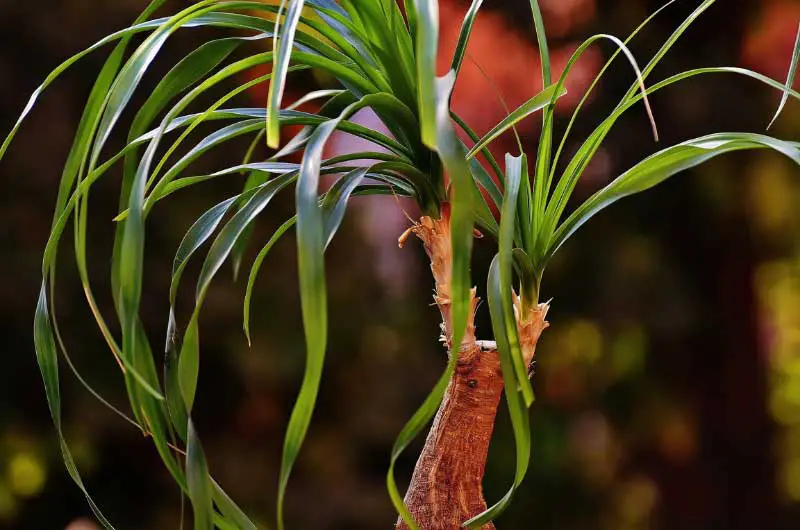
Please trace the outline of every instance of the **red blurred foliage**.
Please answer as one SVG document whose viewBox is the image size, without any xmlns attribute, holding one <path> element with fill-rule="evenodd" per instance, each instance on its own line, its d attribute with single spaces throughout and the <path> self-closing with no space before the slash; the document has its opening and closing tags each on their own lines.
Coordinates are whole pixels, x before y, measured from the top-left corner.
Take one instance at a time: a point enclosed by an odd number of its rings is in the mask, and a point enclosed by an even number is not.
<svg viewBox="0 0 800 530">
<path fill-rule="evenodd" d="M 592 20 L 596 13 L 596 4 L 595 0 L 540 0 L 540 5 L 542 9 L 548 36 L 552 38 L 560 38 L 572 31 L 577 27 L 580 27 Z"/>
<path fill-rule="evenodd" d="M 452 100 L 452 108 L 479 135 L 486 133 L 512 110 L 543 89 L 539 54 L 532 35 L 526 36 L 512 26 L 504 16 L 497 11 L 483 10 L 476 19 Z M 599 70 L 602 58 L 598 48 L 589 48 L 572 68 L 566 80 L 567 94 L 560 99 L 556 108 L 558 113 L 570 111 L 577 105 Z M 440 5 L 440 45 L 438 66 L 440 75 L 449 69 L 468 4 L 457 0 L 441 0 Z M 554 81 L 558 79 L 578 44 L 571 43 L 551 50 L 552 73 Z M 490 152 L 502 163 L 505 153 L 517 153 L 519 149 L 512 133 L 506 133 L 490 145 Z M 537 131 L 541 122 L 538 113 L 518 124 L 517 129 L 523 136 Z M 594 0 L 568 0 L 572 7 L 587 5 L 593 10 Z M 556 12 L 565 17 L 570 17 L 570 11 L 560 9 Z M 532 151 L 536 148 L 528 145 L 525 150 Z M 568 18 L 561 18 L 563 24 Z"/>
<path fill-rule="evenodd" d="M 778 80 L 785 80 L 788 72 L 789 62 L 787 58 L 791 57 L 800 18 L 800 2 L 793 0 L 772 0 L 767 3 L 761 16 L 745 37 L 742 44 L 741 60 L 743 65 Z M 795 81 L 795 87 L 800 86 L 800 78 Z"/>
<path fill-rule="evenodd" d="M 453 109 L 479 134 L 489 130 L 507 114 L 499 95 L 512 110 L 543 89 L 540 71 L 541 65 L 537 48 L 533 42 L 533 36 L 526 36 L 511 26 L 506 18 L 496 11 L 483 10 L 477 18 L 453 98 Z M 440 42 L 439 65 L 440 74 L 447 72 L 468 5 L 456 0 L 440 2 Z M 558 109 L 563 112 L 574 108 L 598 71 L 602 59 L 598 49 L 590 48 L 575 65 L 567 79 L 566 85 L 568 92 L 559 102 Z M 557 79 L 578 44 L 571 43 L 551 50 L 553 75 Z M 515 150 L 512 137 L 497 143 L 493 150 L 496 155 Z M 539 120 L 532 119 L 520 125 L 521 132 L 532 132 Z M 570 0 L 571 4 L 586 3 L 581 0 Z"/>
</svg>

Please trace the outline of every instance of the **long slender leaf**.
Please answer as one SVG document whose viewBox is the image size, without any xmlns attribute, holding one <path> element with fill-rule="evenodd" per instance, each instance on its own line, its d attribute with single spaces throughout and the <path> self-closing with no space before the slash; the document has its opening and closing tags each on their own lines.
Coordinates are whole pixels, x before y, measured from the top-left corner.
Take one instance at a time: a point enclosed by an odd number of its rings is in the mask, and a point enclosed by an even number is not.
<svg viewBox="0 0 800 530">
<path fill-rule="evenodd" d="M 189 495 L 194 509 L 194 530 L 213 530 L 213 490 L 204 451 L 200 445 L 193 423 L 189 420 L 188 433 L 188 439 L 186 461 L 186 471 L 189 488 Z"/>
<path fill-rule="evenodd" d="M 129 41 L 130 35 L 124 36 L 105 63 L 95 83 L 82 116 L 77 133 L 63 170 L 53 222 L 55 227 L 66 208 L 67 200 L 75 182 L 79 188 L 85 159 L 92 138 L 103 110 L 103 101 L 121 64 L 122 57 Z M 93 312 L 108 343 L 118 360 L 120 360 L 119 350 L 100 315 L 92 295 L 86 270 L 85 251 L 85 244 L 80 234 L 85 233 L 86 216 L 85 197 L 78 195 L 75 203 L 75 257 L 82 283 Z M 49 276 L 51 291 L 55 286 L 55 272 L 54 265 L 55 255 L 54 247 L 50 254 L 46 253 L 43 260 L 43 275 L 46 280 Z M 135 378 L 155 396 L 160 396 L 159 392 L 146 382 L 136 369 L 126 358 L 121 361 L 129 377 Z M 160 6 L 160 2 L 152 2 L 136 22 L 143 21 L 156 9 Z M 28 110 L 26 109 L 6 141 L 10 141 Z M 30 100 L 29 107 L 35 100 L 37 93 Z"/>
<path fill-rule="evenodd" d="M 255 282 L 263 262 L 273 247 L 282 236 L 287 231 L 296 224 L 297 218 L 293 216 L 279 227 L 259 253 L 255 259 L 250 272 L 246 289 L 243 307 L 244 307 L 243 326 L 244 331 L 249 344 L 251 344 L 250 319 L 252 294 Z"/>
<path fill-rule="evenodd" d="M 152 183 L 160 173 L 167 160 L 177 149 L 185 139 L 189 135 L 201 124 L 216 112 L 225 103 L 239 94 L 268 79 L 271 75 L 265 75 L 238 86 L 219 99 L 201 114 L 193 118 L 184 131 L 163 156 L 148 180 L 146 188 L 150 189 Z M 232 69 L 226 68 L 226 75 L 217 75 L 207 82 L 201 84 L 186 97 L 181 100 L 174 108 L 170 110 L 170 115 L 176 115 L 176 108 L 184 108 L 201 93 L 226 77 Z M 128 156 L 126 162 L 124 183 L 131 182 L 136 170 L 135 156 Z M 181 162 L 186 162 L 188 156 L 184 156 Z M 143 133 L 144 129 L 135 131 L 139 134 Z M 248 40 L 248 38 L 242 38 L 237 40 Z"/>
<path fill-rule="evenodd" d="M 124 36 L 105 64 L 93 88 L 81 119 L 75 139 L 63 171 L 54 220 L 54 227 L 57 225 L 66 207 L 66 200 L 74 182 L 80 187 L 84 161 L 104 107 L 104 98 L 119 68 L 123 54 L 130 36 Z M 75 255 L 82 284 L 93 313 L 109 346 L 117 359 L 123 365 L 127 380 L 134 380 L 159 400 L 163 399 L 157 389 L 158 383 L 151 377 L 149 382 L 140 372 L 140 368 L 134 365 L 129 359 L 122 356 L 103 319 L 94 300 L 86 269 L 84 237 L 87 217 L 86 198 L 77 193 L 77 200 L 73 203 L 75 207 Z M 49 277 L 51 291 L 55 288 L 54 247 L 50 254 L 46 253 L 43 262 L 43 274 L 45 278 Z M 136 22 L 146 19 L 160 4 L 154 1 Z M 26 110 L 7 140 L 9 142 L 24 117 Z M 35 101 L 35 93 L 30 102 Z M 157 406 L 148 400 L 151 406 Z"/>
<path fill-rule="evenodd" d="M 531 438 L 528 412 L 521 393 L 517 391 L 511 356 L 511 346 L 508 342 L 507 328 L 515 327 L 512 314 L 510 323 L 502 299 L 503 293 L 508 291 L 509 285 L 501 281 L 500 260 L 498 255 L 493 260 L 489 270 L 487 297 L 495 336 L 503 370 L 505 393 L 516 444 L 516 467 L 515 476 L 512 486 L 503 498 L 483 513 L 465 522 L 464 525 L 472 529 L 477 529 L 498 516 L 508 507 L 516 490 L 526 475 L 530 458 Z"/>
<path fill-rule="evenodd" d="M 215 503 L 225 518 L 233 522 L 232 528 L 236 530 L 257 530 L 256 526 L 226 493 L 217 482 L 211 479 L 213 491 L 213 498 Z"/>
<path fill-rule="evenodd" d="M 300 294 L 307 351 L 305 372 L 301 389 L 291 415 L 285 438 L 280 476 L 277 512 L 277 522 L 279 530 L 284 528 L 283 507 L 286 488 L 291 470 L 296 459 L 308 428 L 315 404 L 324 361 L 327 342 L 327 301 L 324 268 L 324 243 L 322 215 L 317 200 L 319 185 L 320 162 L 324 145 L 335 129 L 338 119 L 320 125 L 308 141 L 296 190 L 298 258 L 300 285 Z"/>
<path fill-rule="evenodd" d="M 343 120 L 370 101 L 377 99 L 368 96 L 346 108 L 339 117 L 323 123 L 313 133 L 307 143 L 296 188 L 298 257 L 300 285 L 300 295 L 307 351 L 305 371 L 300 391 L 287 428 L 283 451 L 278 493 L 277 520 L 279 530 L 284 528 L 283 511 L 284 499 L 289 476 L 306 434 L 314 409 L 323 367 L 327 341 L 327 301 L 324 271 L 324 249 L 325 245 L 323 216 L 318 203 L 319 184 L 322 154 L 327 141 Z"/>
<path fill-rule="evenodd" d="M 56 430 L 62 454 L 68 473 L 83 493 L 93 513 L 106 529 L 113 529 L 112 525 L 101 512 L 89 494 L 84 485 L 62 432 L 59 382 L 57 353 L 48 311 L 47 288 L 44 282 L 41 288 L 34 321 L 34 341 L 38 365 L 43 378 L 48 404 Z"/>
<path fill-rule="evenodd" d="M 232 206 L 241 197 L 237 196 L 221 202 L 204 213 L 190 228 L 185 235 L 179 246 L 174 259 L 171 273 L 170 300 L 170 305 L 174 306 L 180 279 L 189 259 L 200 246 L 210 238 Z"/>
<path fill-rule="evenodd" d="M 573 159 L 564 171 L 565 176 L 569 175 L 570 181 L 560 182 L 557 188 L 548 210 L 552 208 L 554 213 L 548 211 L 547 217 L 549 224 L 545 228 L 547 234 L 539 240 L 550 243 L 552 240 L 549 234 L 555 231 L 556 224 L 565 209 L 570 190 L 574 187 L 580 175 L 578 167 L 585 167 L 585 159 L 590 158 L 620 116 L 635 104 L 640 99 L 642 95 L 635 95 L 619 106 L 598 126 L 579 149 Z M 743 68 L 733 67 L 709 67 L 689 70 L 672 76 L 649 87 L 646 93 L 651 94 L 680 81 L 700 75 L 711 74 L 735 74 L 753 79 L 779 90 L 784 90 L 793 98 L 800 100 L 800 93 L 790 89 L 786 89 L 784 85 L 761 74 Z M 540 255 L 541 263 L 544 264 L 544 249 Z"/>
<path fill-rule="evenodd" d="M 438 0 L 413 0 L 414 20 L 416 27 L 415 39 L 416 47 L 417 83 L 421 136 L 423 143 L 433 149 L 438 143 L 436 110 L 437 106 L 436 63 L 438 48 L 439 15 Z"/>
<path fill-rule="evenodd" d="M 173 68 L 167 74 L 152 91 L 147 100 L 139 109 L 134 119 L 128 139 L 128 143 L 145 133 L 157 115 L 171 99 L 196 83 L 208 74 L 244 42 L 250 39 L 246 38 L 226 38 L 208 42 L 191 52 Z"/>
<path fill-rule="evenodd" d="M 512 270 L 515 227 L 517 226 L 517 207 L 523 179 L 528 180 L 527 161 L 525 156 L 516 157 L 506 154 L 506 185 L 501 216 L 499 240 L 498 245 L 499 271 L 501 284 L 507 286 L 513 285 Z M 505 317 L 507 342 L 510 348 L 510 356 L 518 387 L 523 396 L 526 406 L 530 406 L 533 401 L 533 393 L 528 376 L 528 369 L 524 364 L 522 352 L 519 341 L 514 313 L 512 293 L 510 288 L 500 293 Z"/>
<path fill-rule="evenodd" d="M 454 71 L 458 77 L 465 56 L 467 47 L 476 18 L 484 0 L 472 0 L 470 7 L 466 13 L 463 21 L 454 53 L 450 69 Z"/>
<path fill-rule="evenodd" d="M 172 18 L 168 17 L 145 21 L 147 17 L 141 17 L 130 27 L 116 32 L 102 39 L 93 45 L 68 59 L 58 66 L 33 93 L 13 128 L 0 147 L 0 160 L 24 121 L 35 105 L 42 93 L 62 74 L 73 65 L 84 57 L 108 44 L 121 39 L 126 39 L 134 34 L 155 30 L 164 26 Z M 271 28 L 271 23 L 260 18 L 226 13 L 212 13 L 207 15 L 201 15 L 182 22 L 180 27 L 220 26 L 263 31 L 267 28 Z M 238 2 L 234 4 L 247 9 L 276 12 L 275 6 L 267 5 L 255 2 Z M 166 0 L 154 0 L 148 8 L 147 16 L 163 4 Z M 319 39 L 309 41 L 303 39 L 303 43 L 320 43 Z M 224 7 L 231 7 L 234 3 L 219 3 Z M 332 37 L 336 34 L 328 32 L 325 36 Z M 320 29 L 319 25 L 314 28 Z"/>
<path fill-rule="evenodd" d="M 535 202 L 528 168 L 527 155 L 523 159 L 522 171 L 523 175 L 520 185 L 516 215 L 517 220 L 515 233 L 520 249 L 528 245 L 526 243 L 532 241 L 537 228 L 534 224 L 534 213 L 533 211 Z M 526 293 L 522 293 L 523 299 Z"/>
<path fill-rule="evenodd" d="M 530 0 L 530 5 L 532 13 L 534 25 L 536 32 L 542 71 L 543 86 L 547 86 L 551 84 L 552 80 L 550 55 L 548 41 L 547 39 L 542 15 L 538 0 Z"/>
<path fill-rule="evenodd" d="M 542 228 L 542 233 L 531 251 L 533 256 L 538 256 L 555 228 L 557 222 L 578 179 L 589 163 L 616 119 L 609 117 L 598 127 L 575 154 L 562 175 L 553 194 L 554 198 L 547 207 L 546 224 Z M 659 49 L 642 71 L 641 79 L 645 80 L 677 41 L 700 16 L 713 4 L 715 0 L 704 0 L 676 29 Z M 612 115 L 616 117 L 622 115 L 618 111 L 620 107 L 630 108 L 626 105 L 632 100 L 638 101 L 636 93 L 640 86 L 638 77 L 625 94 Z M 667 3 L 644 21 L 643 25 L 671 4 Z M 638 27 L 626 41 L 630 40 L 637 32 Z M 621 47 L 615 54 L 621 53 Z"/>
<path fill-rule="evenodd" d="M 124 228 L 120 230 L 122 237 L 118 245 L 119 253 L 115 255 L 115 266 L 119 288 L 119 309 L 123 333 L 121 356 L 124 362 L 134 359 L 146 359 L 146 338 L 137 314 L 141 295 L 142 273 L 142 255 L 144 248 L 144 222 L 142 212 L 146 174 L 157 145 L 158 135 L 150 144 L 131 184 L 129 215 Z M 94 167 L 100 152 L 114 125 L 159 49 L 163 46 L 168 36 L 186 21 L 212 10 L 207 0 L 185 10 L 157 29 L 134 53 L 122 69 L 106 99 L 106 108 L 96 136 L 89 165 L 90 172 Z M 166 127 L 166 118 L 160 131 Z"/>
<path fill-rule="evenodd" d="M 539 236 L 529 250 L 534 259 L 538 262 L 563 210 L 570 195 L 580 176 L 590 162 L 593 156 L 615 121 L 607 118 L 592 134 L 573 157 L 559 181 L 548 206 Z M 621 113 L 616 112 L 619 108 L 627 105 L 631 100 L 638 101 L 636 94 L 643 82 L 678 40 L 699 17 L 713 4 L 715 0 L 705 0 L 674 31 L 648 63 L 623 97 L 612 115 L 618 117 Z M 639 28 L 672 3 L 668 3 L 658 10 L 633 32 L 626 42 L 635 35 Z M 549 181 L 554 177 L 552 168 Z M 615 54 L 622 52 L 622 47 Z M 562 151 L 559 147 L 558 155 Z"/>
<path fill-rule="evenodd" d="M 556 86 L 561 88 L 566 80 L 567 76 L 576 62 L 589 47 L 599 40 L 610 40 L 626 56 L 636 76 L 637 85 L 643 96 L 643 100 L 651 125 L 654 138 L 658 142 L 658 131 L 647 96 L 647 92 L 643 76 L 637 62 L 625 43 L 612 35 L 598 34 L 589 38 L 582 43 L 569 59 Z M 548 213 L 544 212 L 551 185 L 551 175 L 548 165 L 544 171 L 538 161 L 535 183 L 534 200 L 536 204 L 536 216 L 544 222 L 553 222 Z M 555 193 L 560 201 L 564 197 L 563 192 L 559 194 L 559 186 L 557 185 Z M 541 147 L 537 156 L 542 158 L 543 154 Z M 536 242 L 531 242 L 530 247 L 536 248 Z M 549 154 L 549 145 L 547 149 Z"/>
<path fill-rule="evenodd" d="M 180 486 L 184 483 L 182 472 L 176 464 L 166 441 L 163 425 L 163 402 L 158 390 L 158 382 L 149 351 L 141 348 L 128 357 L 122 355 L 97 308 L 88 278 L 85 259 L 86 247 L 85 235 L 87 218 L 87 195 L 76 192 L 76 200 L 69 202 L 75 206 L 75 238 L 76 260 L 86 296 L 95 317 L 110 347 L 118 360 L 122 359 L 131 402 L 138 417 L 144 421 L 160 455 Z M 76 176 L 78 180 L 77 187 L 81 188 L 82 175 L 89 146 L 97 128 L 106 103 L 106 96 L 114 76 L 120 65 L 123 51 L 127 44 L 129 36 L 125 36 L 107 61 L 90 96 L 62 177 L 54 222 L 54 231 L 64 215 L 67 205 L 66 197 Z M 145 20 L 162 2 L 153 2 L 137 21 Z M 48 260 L 55 257 L 52 251 L 45 254 L 44 265 L 45 274 L 50 265 Z M 55 284 L 55 269 L 50 271 L 51 290 Z M 69 467 L 74 468 L 67 450 L 64 457 Z M 70 470 L 74 477 L 78 471 Z M 67 449 L 62 440 L 62 449 Z"/>
<path fill-rule="evenodd" d="M 337 182 L 326 195 L 322 204 L 325 247 L 329 245 L 342 220 L 347 203 L 350 197 L 357 189 L 360 183 L 368 172 L 370 168 L 359 168 L 353 170 Z M 251 343 L 250 325 L 251 303 L 254 284 L 264 260 L 277 242 L 297 221 L 298 217 L 294 216 L 282 224 L 275 232 L 257 256 L 251 268 L 245 293 L 244 306 L 243 328 L 249 344 Z"/>
<path fill-rule="evenodd" d="M 480 138 L 474 130 L 457 114 L 451 111 L 451 117 L 458 126 L 469 138 L 474 144 L 480 143 Z M 485 146 L 480 152 L 486 159 L 500 182 L 505 178 L 499 165 L 490 150 Z M 495 183 L 496 192 L 492 191 L 492 196 L 497 204 L 502 200 L 502 194 L 497 187 L 497 184 Z M 474 160 L 475 156 L 471 159 Z"/>
<path fill-rule="evenodd" d="M 285 86 L 286 78 L 295 35 L 304 3 L 304 0 L 289 0 L 289 6 L 280 31 L 280 38 L 275 34 L 276 51 L 273 57 L 273 70 L 274 76 L 269 88 L 267 108 L 267 145 L 275 150 L 280 144 L 280 133 L 278 117 Z M 286 0 L 282 1 L 283 6 Z"/>
<path fill-rule="evenodd" d="M 188 410 L 191 411 L 195 395 L 199 372 L 199 316 L 202 305 L 212 280 L 230 254 L 237 239 L 258 214 L 265 208 L 278 192 L 295 180 L 296 173 L 287 173 L 257 188 L 247 202 L 228 222 L 215 239 L 203 265 L 197 283 L 195 308 L 185 335 L 180 355 L 178 368 L 181 391 Z"/>
<path fill-rule="evenodd" d="M 563 86 L 551 85 L 521 105 L 507 116 L 480 139 L 470 150 L 467 154 L 467 158 L 470 159 L 474 157 L 490 143 L 519 122 L 534 113 L 550 104 L 558 98 L 566 94 L 566 90 Z"/>
<path fill-rule="evenodd" d="M 168 19 L 164 18 L 145 22 L 136 23 L 131 27 L 114 33 L 102 39 L 93 45 L 66 60 L 49 74 L 45 80 L 32 94 L 14 126 L 0 147 L 0 160 L 2 158 L 13 140 L 22 124 L 30 113 L 41 95 L 57 78 L 74 64 L 84 57 L 110 43 L 133 35 L 160 27 Z M 155 0 L 151 5 L 162 4 L 166 0 Z M 112 52 L 111 59 L 117 55 Z"/>
<path fill-rule="evenodd" d="M 780 115 L 788 100 L 790 95 L 788 90 L 793 87 L 795 78 L 797 73 L 798 65 L 800 62 L 800 26 L 799 24 L 793 53 L 787 76 L 786 86 L 787 90 L 784 91 L 781 100 L 774 116 L 767 128 L 768 130 Z"/>
<path fill-rule="evenodd" d="M 394 467 L 399 456 L 432 418 L 441 402 L 448 384 L 454 372 L 462 339 L 463 339 L 470 310 L 469 293 L 471 283 L 469 270 L 473 235 L 473 202 L 477 188 L 472 178 L 466 160 L 466 153 L 462 143 L 457 138 L 450 116 L 449 101 L 455 81 L 455 72 L 451 71 L 448 76 L 437 79 L 436 148 L 451 178 L 450 217 L 452 268 L 451 273 L 451 318 L 452 326 L 451 351 L 447 367 L 431 392 L 399 434 L 393 446 L 387 480 L 387 488 L 395 508 L 411 530 L 416 530 L 418 526 L 405 505 L 397 487 L 394 477 Z"/>
<path fill-rule="evenodd" d="M 551 165 L 551 158 L 555 103 L 554 101 L 545 108 L 542 118 L 542 125 L 534 168 L 534 188 L 532 192 L 532 201 L 531 223 L 536 227 L 541 225 L 544 208 L 549 191 L 549 182 L 545 183 L 545 176 L 549 174 L 549 169 Z M 538 45 L 542 76 L 542 87 L 548 87 L 552 82 L 551 61 L 549 48 L 541 10 L 538 0 L 529 0 Z M 570 67 L 568 64 L 561 78 L 565 76 Z"/>
<path fill-rule="evenodd" d="M 515 479 L 510 489 L 501 500 L 483 513 L 476 516 L 465 523 L 467 527 L 477 529 L 498 516 L 510 503 L 517 487 L 527 472 L 530 450 L 530 434 L 527 410 L 533 400 L 533 394 L 528 377 L 527 369 L 524 365 L 515 315 L 512 286 L 513 248 L 518 196 L 523 180 L 528 178 L 525 156 L 515 157 L 506 154 L 506 186 L 500 224 L 499 251 L 491 264 L 488 281 L 488 301 L 504 379 L 505 390 L 517 448 Z"/>
<path fill-rule="evenodd" d="M 621 198 L 646 191 L 674 175 L 723 154 L 739 150 L 768 148 L 785 155 L 800 165 L 800 144 L 778 140 L 767 136 L 749 133 L 718 133 L 687 141 L 663 150 L 645 159 L 615 179 L 607 186 L 596 193 L 584 203 L 558 228 L 548 251 L 549 257 L 581 226 L 590 218 L 600 211 Z"/>
<path fill-rule="evenodd" d="M 463 338 L 470 310 L 469 295 L 471 286 L 470 265 L 473 237 L 473 202 L 476 197 L 477 186 L 473 180 L 466 161 L 464 145 L 458 140 L 450 117 L 449 102 L 455 81 L 454 71 L 446 76 L 437 80 L 437 144 L 436 149 L 442 160 L 450 178 L 450 221 L 452 268 L 451 275 L 451 320 L 453 328 L 452 347 L 458 350 Z"/>
<path fill-rule="evenodd" d="M 187 409 L 181 392 L 178 365 L 180 346 L 177 335 L 177 326 L 174 309 L 170 308 L 164 366 L 164 386 L 169 420 L 177 436 L 185 443 L 188 438 L 188 430 L 189 418 Z"/>
<path fill-rule="evenodd" d="M 283 529 L 283 505 L 288 478 L 308 429 L 316 400 L 323 367 L 327 340 L 327 300 L 324 272 L 324 254 L 325 240 L 323 215 L 317 200 L 323 150 L 327 141 L 346 119 L 362 108 L 381 106 L 397 101 L 391 95 L 380 93 L 367 95 L 344 109 L 339 116 L 319 125 L 308 140 L 296 189 L 298 258 L 300 278 L 300 294 L 306 340 L 307 359 L 303 382 L 287 428 L 282 460 L 278 498 L 278 528 Z"/>
<path fill-rule="evenodd" d="M 622 53 L 622 49 L 618 47 L 598 73 L 574 110 L 567 126 L 563 134 L 558 148 L 555 153 L 550 171 L 551 175 L 548 178 L 552 181 L 558 163 L 573 127 L 583 107 L 606 72 L 618 56 Z M 655 11 L 633 30 L 623 42 L 628 45 L 633 38 L 653 20 L 678 0 L 671 0 Z M 655 64 L 651 61 L 642 73 L 644 80 Z M 715 0 L 707 0 L 708 5 Z"/>
<path fill-rule="evenodd" d="M 325 249 L 329 246 L 339 227 L 343 219 L 347 205 L 353 193 L 370 170 L 369 166 L 352 170 L 335 183 L 329 191 L 327 192 L 322 204 L 323 212 L 323 238 Z"/>
</svg>

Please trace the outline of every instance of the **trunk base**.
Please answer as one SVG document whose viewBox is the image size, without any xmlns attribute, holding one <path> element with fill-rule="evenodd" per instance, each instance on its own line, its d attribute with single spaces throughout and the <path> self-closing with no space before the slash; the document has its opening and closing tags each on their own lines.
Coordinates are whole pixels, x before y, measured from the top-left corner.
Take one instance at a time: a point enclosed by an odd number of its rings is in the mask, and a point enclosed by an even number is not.
<svg viewBox="0 0 800 530">
<path fill-rule="evenodd" d="M 482 483 L 485 465 L 499 401 L 503 388 L 499 357 L 493 343 L 478 342 L 467 351 L 460 352 L 457 367 L 432 426 L 414 472 L 405 500 L 407 506 L 421 530 L 457 530 L 467 520 L 485 511 L 487 506 L 483 496 Z M 400 518 L 396 525 L 396 530 L 407 530 L 408 526 Z M 480 530 L 494 530 L 494 525 L 490 523 L 483 526 Z"/>
</svg>

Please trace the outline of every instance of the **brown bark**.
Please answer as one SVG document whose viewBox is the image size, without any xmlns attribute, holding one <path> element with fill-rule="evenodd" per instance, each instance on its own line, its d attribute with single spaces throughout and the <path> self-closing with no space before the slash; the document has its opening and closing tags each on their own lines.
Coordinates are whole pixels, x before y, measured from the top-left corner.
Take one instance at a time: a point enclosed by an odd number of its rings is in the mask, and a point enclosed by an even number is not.
<svg viewBox="0 0 800 530">
<path fill-rule="evenodd" d="M 405 499 L 405 504 L 421 530 L 457 530 L 464 522 L 486 510 L 487 506 L 483 495 L 482 482 L 499 400 L 503 390 L 501 367 L 495 344 L 476 340 L 474 321 L 478 300 L 474 288 L 470 294 L 471 313 L 458 352 L 457 365 L 417 463 Z M 449 220 L 446 215 L 438 221 L 425 216 L 400 238 L 401 247 L 411 231 L 420 238 L 430 259 L 436 286 L 434 299 L 442 315 L 442 339 L 452 356 L 453 331 L 450 316 L 450 272 L 451 268 Z M 524 360 L 530 364 L 540 334 L 547 326 L 545 319 L 548 307 L 545 303 L 524 311 L 519 299 L 515 297 L 515 308 Z M 407 525 L 400 517 L 396 524 L 396 530 L 407 530 Z M 480 530 L 494 530 L 495 526 L 489 522 Z"/>
<path fill-rule="evenodd" d="M 414 472 L 405 502 L 421 530 L 454 530 L 460 528 L 463 522 L 487 509 L 483 495 L 482 480 L 498 404 L 503 388 L 499 358 L 493 343 L 476 343 L 470 350 L 461 352 L 456 370 L 432 426 Z M 399 530 L 408 529 L 407 525 L 400 519 L 395 527 Z M 483 525 L 482 530 L 495 529 L 494 524 Z"/>
</svg>

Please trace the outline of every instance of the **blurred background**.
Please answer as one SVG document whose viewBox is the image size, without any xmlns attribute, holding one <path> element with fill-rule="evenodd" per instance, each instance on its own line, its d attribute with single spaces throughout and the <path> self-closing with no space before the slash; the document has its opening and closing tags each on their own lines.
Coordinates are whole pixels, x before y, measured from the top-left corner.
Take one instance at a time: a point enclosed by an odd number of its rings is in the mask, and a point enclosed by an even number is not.
<svg viewBox="0 0 800 530">
<path fill-rule="evenodd" d="M 498 520 L 498 528 L 553 530 L 612 529 L 748 530 L 800 528 L 800 207 L 800 171 L 778 155 L 737 152 L 693 170 L 634 200 L 623 201 L 596 218 L 565 246 L 545 276 L 544 299 L 553 298 L 549 328 L 538 347 L 532 425 L 534 437 L 532 468 L 511 509 Z M 437 341 L 439 317 L 431 302 L 432 283 L 420 244 L 397 249 L 396 239 L 409 223 L 393 199 L 357 199 L 327 257 L 331 315 L 329 355 L 318 410 L 289 487 L 287 513 L 290 527 L 319 530 L 392 528 L 395 516 L 384 486 L 391 443 L 444 368 L 445 355 Z M 105 57 L 97 52 L 78 64 L 44 96 L 0 167 L 0 528 L 93 530 L 87 504 L 64 470 L 33 352 L 32 327 L 42 253 L 50 225 L 61 168 L 91 84 Z M 264 528 L 271 528 L 283 431 L 302 376 L 304 354 L 292 237 L 283 239 L 267 260 L 254 297 L 253 345 L 249 348 L 241 330 L 243 281 L 222 273 L 209 294 L 202 321 L 202 371 L 195 418 L 216 478 Z M 62 373 L 65 431 L 90 492 L 118 528 L 178 529 L 182 500 L 148 440 L 94 400 L 63 365 Z M 0 2 L 0 134 L 9 131 L 34 88 L 63 60 L 112 31 L 131 24 L 145 0 Z M 738 64 L 784 80 L 800 15 L 800 2 L 789 0 L 724 0 L 705 13 L 654 72 L 651 82 L 688 68 Z M 527 0 L 491 0 L 479 18 L 455 100 L 456 110 L 482 133 L 503 116 L 501 97 L 512 107 L 542 87 Z M 652 96 L 663 146 L 721 129 L 762 132 L 778 103 L 778 94 L 744 78 L 717 76 L 691 79 Z M 165 202 L 151 217 L 146 266 L 145 320 L 155 346 L 161 344 L 166 326 L 169 267 L 178 242 L 198 214 L 241 184 L 209 184 Z M 125 409 L 124 383 L 87 310 L 68 244 L 63 246 L 57 294 L 58 320 L 75 364 L 98 391 Z M 589 35 L 600 31 L 624 37 L 663 0 L 541 0 L 556 67 Z M 582 199 L 660 146 L 653 142 L 644 113 L 636 109 L 619 122 L 575 194 Z M 111 177 L 93 194 L 90 268 L 103 306 L 109 313 L 108 268 L 118 181 Z M 629 67 L 622 61 L 608 71 L 581 117 L 566 150 L 574 150 L 634 80 Z M 514 453 L 507 413 L 501 408 L 487 472 L 486 493 L 491 502 L 504 493 L 512 476 Z M 680 0 L 660 15 L 632 44 L 633 53 L 644 63 L 700 1 Z M 580 60 L 561 104 L 561 124 L 613 48 L 600 45 Z M 146 82 L 152 83 L 209 33 L 188 29 L 173 39 Z M 250 258 L 293 209 L 290 192 L 258 220 Z M 450 55 L 468 0 L 441 0 L 443 54 Z M 800 105 L 792 101 L 771 133 L 792 140 L 800 135 Z M 494 247 L 486 240 L 477 243 L 472 274 L 480 294 Z M 246 140 L 205 159 L 199 166 L 212 170 L 236 163 L 247 148 Z M 530 118 L 519 127 L 527 148 L 533 151 L 540 122 Z M 401 460 L 397 475 L 407 484 L 422 440 Z M 291 79 L 295 95 L 327 81 L 314 74 Z M 479 309 L 479 336 L 491 338 L 486 306 Z M 513 139 L 503 137 L 494 148 L 498 155 L 515 150 Z M 263 105 L 266 88 L 252 92 L 248 105 Z M 188 309 L 192 290 L 188 280 L 181 298 Z M 344 137 L 332 148 L 349 149 Z M 118 137 L 107 152 L 122 146 Z"/>
</svg>

